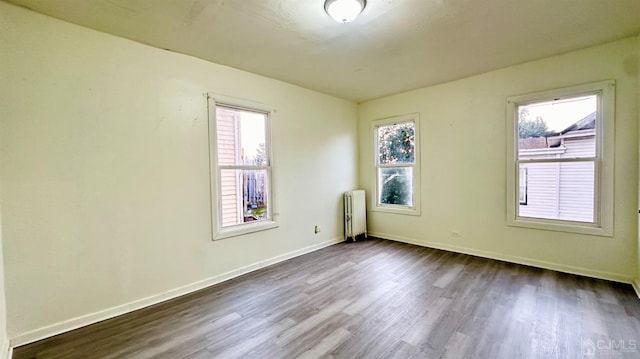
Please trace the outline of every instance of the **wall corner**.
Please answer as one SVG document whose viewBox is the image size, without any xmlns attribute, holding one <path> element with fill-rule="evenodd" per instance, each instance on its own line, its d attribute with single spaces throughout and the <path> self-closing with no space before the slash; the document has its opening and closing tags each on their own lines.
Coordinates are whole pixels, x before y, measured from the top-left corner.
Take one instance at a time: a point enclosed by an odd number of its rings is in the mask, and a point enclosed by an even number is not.
<svg viewBox="0 0 640 359">
<path fill-rule="evenodd" d="M 639 299 L 640 299 L 640 278 L 636 278 L 632 283 L 633 289 L 634 287 L 635 292 Z"/>
</svg>

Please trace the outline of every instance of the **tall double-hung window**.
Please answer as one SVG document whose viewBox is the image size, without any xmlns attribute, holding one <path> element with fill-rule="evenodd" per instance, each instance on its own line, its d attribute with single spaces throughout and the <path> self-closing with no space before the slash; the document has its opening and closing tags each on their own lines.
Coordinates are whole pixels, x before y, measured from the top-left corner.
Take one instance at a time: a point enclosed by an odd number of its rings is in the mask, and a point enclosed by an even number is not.
<svg viewBox="0 0 640 359">
<path fill-rule="evenodd" d="M 419 215 L 419 173 L 419 161 L 418 138 L 419 132 L 418 115 L 414 114 L 386 119 L 373 121 L 372 126 L 374 149 L 375 183 L 373 210 L 395 213 Z"/>
<path fill-rule="evenodd" d="M 214 239 L 220 239 L 275 227 L 273 212 L 272 169 L 272 159 L 270 147 L 270 123 L 271 111 L 252 104 L 243 103 L 237 100 L 214 99 L 210 96 L 210 136 L 212 192 L 212 204 Z"/>
<path fill-rule="evenodd" d="M 615 85 L 612 80 L 507 98 L 507 115 L 508 153 L 507 157 L 508 201 L 508 224 L 516 226 L 609 236 L 613 234 L 613 157 L 614 95 Z"/>
</svg>

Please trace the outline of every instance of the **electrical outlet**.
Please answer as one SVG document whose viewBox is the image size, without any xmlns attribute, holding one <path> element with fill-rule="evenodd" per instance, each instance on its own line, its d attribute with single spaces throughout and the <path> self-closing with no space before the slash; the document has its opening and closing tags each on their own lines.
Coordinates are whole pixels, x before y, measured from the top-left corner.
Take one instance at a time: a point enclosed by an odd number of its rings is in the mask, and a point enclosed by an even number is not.
<svg viewBox="0 0 640 359">
<path fill-rule="evenodd" d="M 454 230 L 450 232 L 451 237 L 461 237 L 461 233 L 459 231 L 455 230 Z"/>
<path fill-rule="evenodd" d="M 321 229 L 319 225 L 315 225 L 314 229 L 314 233 L 316 233 L 316 234 L 320 232 L 321 230 Z"/>
</svg>

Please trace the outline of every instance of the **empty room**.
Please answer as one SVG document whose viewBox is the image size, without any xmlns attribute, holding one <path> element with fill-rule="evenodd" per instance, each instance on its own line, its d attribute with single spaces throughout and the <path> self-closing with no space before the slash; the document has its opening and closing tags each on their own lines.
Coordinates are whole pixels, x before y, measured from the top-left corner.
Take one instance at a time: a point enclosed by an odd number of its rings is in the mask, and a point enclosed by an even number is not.
<svg viewBox="0 0 640 359">
<path fill-rule="evenodd" d="M 640 120 L 640 0 L 0 0 L 0 358 L 640 358 L 639 124 Z"/>
</svg>

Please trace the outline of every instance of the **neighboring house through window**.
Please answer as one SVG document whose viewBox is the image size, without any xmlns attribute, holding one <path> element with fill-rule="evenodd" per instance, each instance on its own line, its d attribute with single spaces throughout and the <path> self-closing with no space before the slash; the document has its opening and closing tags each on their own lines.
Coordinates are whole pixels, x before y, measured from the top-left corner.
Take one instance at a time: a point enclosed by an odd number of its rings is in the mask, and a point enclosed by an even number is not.
<svg viewBox="0 0 640 359">
<path fill-rule="evenodd" d="M 516 175 L 509 178 L 509 223 L 513 225 L 603 235 L 612 235 L 612 218 L 613 130 L 614 85 L 612 81 L 592 84 L 528 95 L 513 97 L 508 100 L 508 126 L 510 135 L 509 172 Z"/>
<path fill-rule="evenodd" d="M 519 170 L 519 204 L 522 205 L 527 205 L 527 188 L 528 174 L 527 170 L 529 170 L 525 167 L 521 167 Z M 520 211 L 522 211 L 522 207 L 520 207 Z"/>
<path fill-rule="evenodd" d="M 227 101 L 210 98 L 210 111 L 213 115 L 210 121 L 210 131 L 212 167 L 212 194 L 214 233 L 214 239 L 219 239 L 274 227 L 273 215 L 272 174 L 269 136 L 270 124 L 270 111 L 241 104 L 237 101 Z"/>
<path fill-rule="evenodd" d="M 418 159 L 419 155 L 418 144 L 419 127 L 417 114 L 375 121 L 372 124 L 375 164 L 375 178 L 374 203 L 373 210 L 388 212 L 419 215 L 419 172 Z"/>
<path fill-rule="evenodd" d="M 595 188 L 596 158 L 596 95 L 572 100 L 576 102 L 584 102 L 590 114 L 557 133 L 552 131 L 537 137 L 519 138 L 520 186 L 525 185 L 525 198 L 520 200 L 519 216 L 524 217 L 553 219 L 591 223 L 595 223 Z M 530 191 L 531 201 L 526 197 Z"/>
</svg>

